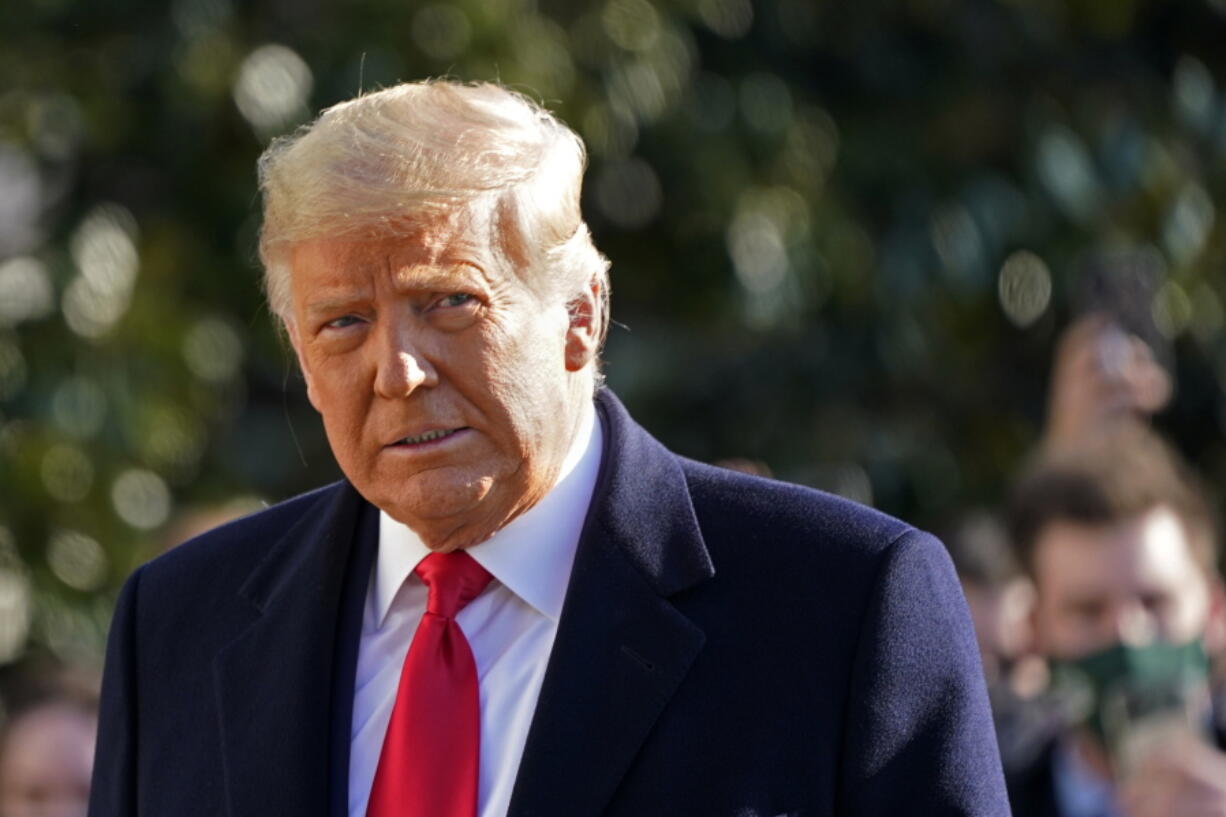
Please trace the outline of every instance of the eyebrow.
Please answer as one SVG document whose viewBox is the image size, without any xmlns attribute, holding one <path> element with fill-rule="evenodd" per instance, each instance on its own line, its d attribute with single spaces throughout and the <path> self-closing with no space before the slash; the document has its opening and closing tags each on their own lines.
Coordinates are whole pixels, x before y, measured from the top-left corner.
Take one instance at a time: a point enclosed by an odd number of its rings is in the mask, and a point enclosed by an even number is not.
<svg viewBox="0 0 1226 817">
<path fill-rule="evenodd" d="M 447 290 L 459 284 L 487 283 L 488 275 L 484 269 L 471 261 L 463 260 L 456 260 L 440 265 L 401 265 L 392 273 L 397 286 L 410 289 Z"/>
<path fill-rule="evenodd" d="M 326 294 L 306 304 L 306 311 L 308 315 L 313 317 L 349 308 L 362 301 L 367 300 L 369 296 L 367 292 L 363 291 L 350 294 L 344 294 L 338 293 L 334 295 Z"/>
</svg>

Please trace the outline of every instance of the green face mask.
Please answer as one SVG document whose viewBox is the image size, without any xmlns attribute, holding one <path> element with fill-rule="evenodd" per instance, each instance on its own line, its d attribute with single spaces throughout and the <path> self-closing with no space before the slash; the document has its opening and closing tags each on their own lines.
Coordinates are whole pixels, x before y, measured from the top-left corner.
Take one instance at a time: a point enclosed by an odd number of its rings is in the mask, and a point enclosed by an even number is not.
<svg viewBox="0 0 1226 817">
<path fill-rule="evenodd" d="M 1137 647 L 1119 644 L 1074 660 L 1051 660 L 1052 689 L 1067 697 L 1073 718 L 1082 722 L 1110 749 L 1132 725 L 1152 716 L 1181 711 L 1190 715 L 1202 692 L 1207 689 L 1209 662 L 1201 641 L 1197 640 L 1181 645 L 1159 642 Z"/>
</svg>

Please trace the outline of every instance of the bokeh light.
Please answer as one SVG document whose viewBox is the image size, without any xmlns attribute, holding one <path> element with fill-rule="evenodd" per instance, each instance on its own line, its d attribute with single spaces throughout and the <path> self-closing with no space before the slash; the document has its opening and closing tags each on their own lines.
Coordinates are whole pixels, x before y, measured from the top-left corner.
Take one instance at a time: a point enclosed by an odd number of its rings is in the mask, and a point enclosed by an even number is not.
<svg viewBox="0 0 1226 817">
<path fill-rule="evenodd" d="M 43 182 L 36 165 L 27 152 L 19 147 L 0 140 L 0 257 L 27 251 L 41 239 L 41 233 L 37 225 L 44 206 Z"/>
<path fill-rule="evenodd" d="M 727 247 L 738 279 L 743 287 L 751 293 L 761 293 L 775 289 L 781 285 L 786 278 L 790 268 L 785 242 L 777 224 L 767 215 L 759 211 L 750 210 L 738 214 L 727 230 Z"/>
<path fill-rule="evenodd" d="M 16 257 L 0 264 L 0 327 L 13 326 L 24 321 L 42 318 L 54 311 L 55 299 L 51 280 L 44 265 L 36 259 L 28 257 Z"/>
<path fill-rule="evenodd" d="M 611 105 L 620 107 L 633 112 L 639 121 L 650 122 L 656 119 L 664 112 L 668 100 L 665 89 L 655 68 L 650 62 L 641 59 L 631 61 L 618 66 L 611 72 L 608 82 L 608 92 Z"/>
<path fill-rule="evenodd" d="M 1031 251 L 1022 250 L 1011 254 L 1002 265 L 998 278 L 998 299 L 1008 319 L 1021 329 L 1030 326 L 1046 312 L 1052 296 L 1052 283 L 1050 271 L 1042 259 Z"/>
<path fill-rule="evenodd" d="M 946 280 L 961 288 L 970 289 L 976 286 L 978 274 L 984 265 L 985 250 L 979 227 L 966 207 L 959 204 L 951 204 L 937 210 L 932 217 L 930 228 L 932 243 L 942 263 L 942 269 L 947 273 Z"/>
<path fill-rule="evenodd" d="M 1163 242 L 1169 256 L 1177 266 L 1188 264 L 1198 256 L 1205 246 L 1215 219 L 1215 207 L 1209 194 L 1201 185 L 1189 182 L 1181 189 L 1170 211 L 1163 228 Z"/>
<path fill-rule="evenodd" d="M 630 51 L 644 51 L 651 48 L 658 41 L 661 31 L 661 20 L 654 6 L 647 0 L 609 0 L 602 9 L 601 18 L 604 30 L 610 39 L 621 48 Z"/>
<path fill-rule="evenodd" d="M 1089 152 L 1077 134 L 1065 126 L 1053 125 L 1044 131 L 1039 141 L 1036 162 L 1038 176 L 1050 195 L 1067 216 L 1076 221 L 1090 221 L 1097 213 L 1101 202 L 1100 187 Z"/>
<path fill-rule="evenodd" d="M 127 311 L 139 269 L 139 258 L 135 243 L 137 230 L 135 220 L 128 210 L 117 204 L 102 204 L 91 211 L 75 230 L 70 243 L 71 254 L 78 273 L 63 293 L 62 308 L 65 321 L 73 332 L 87 339 L 97 339 L 108 333 Z"/>
<path fill-rule="evenodd" d="M 130 469 L 121 473 L 114 481 L 111 491 L 112 504 L 117 515 L 135 529 L 148 530 L 158 527 L 168 519 L 171 509 L 171 495 L 165 482 L 154 472 L 143 469 Z"/>
<path fill-rule="evenodd" d="M 269 136 L 308 116 L 306 104 L 313 86 L 313 75 L 307 63 L 292 49 L 280 44 L 266 44 L 255 49 L 244 59 L 233 87 L 233 98 L 240 111 L 260 136 Z"/>
<path fill-rule="evenodd" d="M 592 154 L 611 159 L 627 157 L 633 150 L 638 140 L 638 126 L 633 113 L 623 106 L 598 102 L 591 107 L 581 120 L 581 130 Z"/>
<path fill-rule="evenodd" d="M 1180 120 L 1193 129 L 1206 133 L 1214 126 L 1216 117 L 1217 97 L 1214 79 L 1204 63 L 1192 56 L 1184 55 L 1177 62 L 1173 76 L 1173 92 L 1175 111 Z"/>
<path fill-rule="evenodd" d="M 31 609 L 31 593 L 26 566 L 17 550 L 14 536 L 6 526 L 0 524 L 0 663 L 5 663 L 14 659 L 24 648 L 30 627 Z"/>
<path fill-rule="evenodd" d="M 817 264 L 807 243 L 810 229 L 809 211 L 804 197 L 791 187 L 777 186 L 747 189 L 739 198 L 735 215 L 725 234 L 726 247 L 737 279 L 745 293 L 743 317 L 751 328 L 766 330 L 792 319 L 802 308 L 801 288 L 793 258 L 793 250 L 800 248 L 800 255 Z M 819 280 L 818 290 L 812 294 L 815 301 L 823 297 Z"/>
<path fill-rule="evenodd" d="M 59 659 L 72 665 L 85 666 L 99 666 L 103 646 L 103 624 L 110 619 L 106 614 L 107 607 L 97 603 L 90 609 L 83 609 L 78 602 L 71 602 L 57 594 L 47 591 L 36 593 L 34 597 L 33 636 Z"/>
<path fill-rule="evenodd" d="M 239 334 L 227 321 L 218 317 L 207 317 L 196 322 L 186 334 L 183 344 L 183 357 L 192 373 L 204 381 L 215 383 L 222 383 L 236 377 L 243 360 L 243 349 Z"/>
<path fill-rule="evenodd" d="M 55 576 L 71 588 L 85 592 L 96 590 L 106 579 L 108 562 L 105 552 L 95 539 L 81 532 L 72 530 L 59 530 L 52 535 L 47 545 L 47 563 Z"/>
<path fill-rule="evenodd" d="M 190 474 L 202 456 L 207 438 L 204 426 L 193 416 L 184 411 L 168 406 L 161 406 L 142 414 L 139 426 L 138 451 L 145 461 L 161 470 L 179 475 Z"/>
</svg>

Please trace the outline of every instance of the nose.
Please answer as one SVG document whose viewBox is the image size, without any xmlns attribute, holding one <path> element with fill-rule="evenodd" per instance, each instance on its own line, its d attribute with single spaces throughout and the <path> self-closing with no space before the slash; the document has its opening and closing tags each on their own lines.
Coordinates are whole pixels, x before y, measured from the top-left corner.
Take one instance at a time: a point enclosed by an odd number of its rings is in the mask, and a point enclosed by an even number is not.
<svg viewBox="0 0 1226 817">
<path fill-rule="evenodd" d="M 1154 640 L 1157 636 L 1157 626 L 1154 616 L 1139 601 L 1135 600 L 1129 603 L 1120 605 L 1114 616 L 1114 626 L 1116 639 L 1121 643 L 1132 646 L 1142 646 Z"/>
<path fill-rule="evenodd" d="M 377 345 L 377 357 L 374 391 L 380 396 L 393 399 L 406 397 L 420 387 L 430 387 L 438 384 L 438 374 L 426 355 L 419 340 L 415 341 L 412 331 L 407 327 L 389 324 L 380 334 Z"/>
</svg>

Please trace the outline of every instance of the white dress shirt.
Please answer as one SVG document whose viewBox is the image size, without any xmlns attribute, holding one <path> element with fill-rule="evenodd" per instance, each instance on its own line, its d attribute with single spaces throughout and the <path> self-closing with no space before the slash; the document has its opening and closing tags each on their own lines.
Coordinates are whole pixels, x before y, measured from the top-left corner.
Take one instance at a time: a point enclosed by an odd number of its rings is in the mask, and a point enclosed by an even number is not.
<svg viewBox="0 0 1226 817">
<path fill-rule="evenodd" d="M 540 501 L 486 541 L 467 550 L 494 578 L 486 589 L 455 617 L 472 649 L 478 674 L 481 715 L 478 817 L 505 817 L 554 639 L 581 529 L 592 497 L 601 458 L 602 433 L 589 402 L 554 488 Z M 430 552 L 412 530 L 380 512 L 378 555 L 366 597 L 356 672 L 349 777 L 349 817 L 363 817 L 395 699 L 404 658 L 427 604 L 428 590 L 412 570 Z"/>
</svg>

